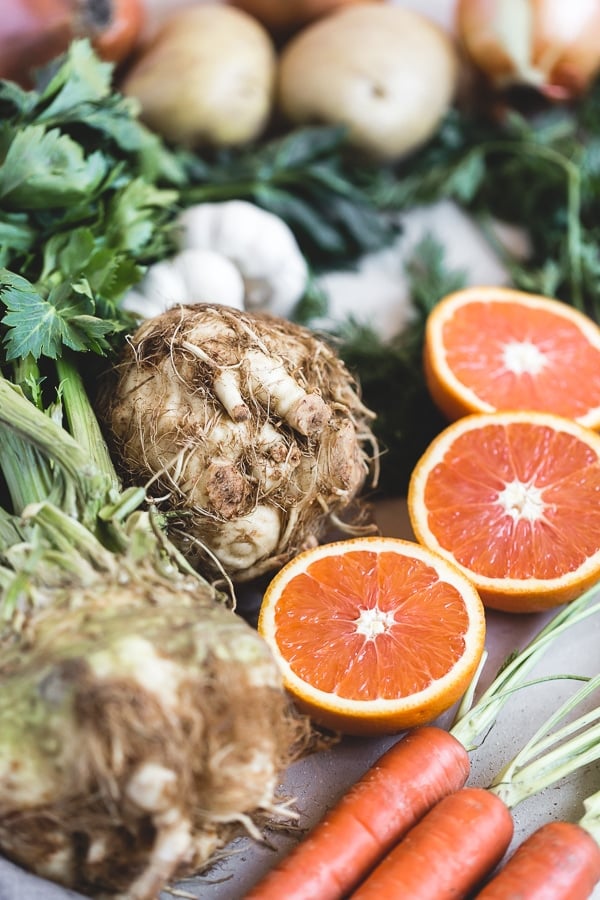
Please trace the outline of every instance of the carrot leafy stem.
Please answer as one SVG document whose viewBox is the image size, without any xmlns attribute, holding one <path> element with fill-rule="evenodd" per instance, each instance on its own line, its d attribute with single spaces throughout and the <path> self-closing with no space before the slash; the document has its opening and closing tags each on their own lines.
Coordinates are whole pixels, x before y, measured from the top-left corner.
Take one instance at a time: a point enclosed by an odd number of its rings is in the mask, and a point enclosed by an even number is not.
<svg viewBox="0 0 600 900">
<path fill-rule="evenodd" d="M 567 629 L 600 611 L 600 586 L 594 585 L 578 598 L 562 608 L 534 637 L 521 651 L 514 655 L 501 668 L 496 676 L 474 705 L 468 709 L 461 707 L 451 729 L 452 734 L 468 749 L 476 749 L 478 737 L 486 732 L 493 724 L 499 712 L 513 691 L 523 686 L 523 680 L 551 646 Z"/>
</svg>

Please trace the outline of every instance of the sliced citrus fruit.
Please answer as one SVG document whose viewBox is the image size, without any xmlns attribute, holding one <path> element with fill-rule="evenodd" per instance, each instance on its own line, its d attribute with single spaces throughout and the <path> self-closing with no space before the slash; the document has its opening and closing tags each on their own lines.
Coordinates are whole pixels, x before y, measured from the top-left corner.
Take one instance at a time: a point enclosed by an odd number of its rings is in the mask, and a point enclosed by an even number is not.
<svg viewBox="0 0 600 900">
<path fill-rule="evenodd" d="M 434 307 L 427 319 L 424 342 L 424 363 L 426 379 L 432 398 L 450 421 L 470 413 L 509 409 L 532 409 L 551 412 L 576 420 L 589 427 L 600 430 L 600 327 L 584 314 L 558 300 L 501 287 L 472 287 L 448 295 Z"/>
<path fill-rule="evenodd" d="M 463 417 L 445 428 L 429 445 L 414 468 L 409 484 L 407 499 L 409 517 L 417 541 L 456 564 L 472 580 L 486 606 L 516 612 L 535 612 L 573 599 L 600 577 L 600 435 L 568 418 L 536 411 L 507 411 Z"/>
<path fill-rule="evenodd" d="M 282 671 L 284 682 L 299 707 L 321 725 L 348 734 L 389 734 L 433 720 L 462 696 L 481 658 L 485 637 L 484 607 L 474 587 L 458 568 L 415 542 L 383 537 L 362 537 L 330 543 L 303 552 L 281 569 L 265 590 L 257 628 L 270 645 Z"/>
</svg>

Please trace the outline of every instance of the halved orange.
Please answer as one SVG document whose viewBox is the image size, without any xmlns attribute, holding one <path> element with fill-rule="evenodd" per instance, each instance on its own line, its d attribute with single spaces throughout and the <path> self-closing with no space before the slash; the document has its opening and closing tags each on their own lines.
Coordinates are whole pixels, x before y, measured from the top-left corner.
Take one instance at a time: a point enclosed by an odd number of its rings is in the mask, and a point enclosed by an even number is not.
<svg viewBox="0 0 600 900">
<path fill-rule="evenodd" d="M 446 427 L 431 443 L 416 464 L 409 482 L 407 501 L 410 520 L 417 541 L 457 565 L 472 580 L 486 606 L 514 612 L 534 612 L 572 600 L 600 578 L 600 434 L 560 415 L 533 411 L 508 411 L 466 416 Z"/>
<path fill-rule="evenodd" d="M 282 671 L 284 682 L 299 707 L 321 725 L 348 734 L 388 734 L 432 721 L 463 695 L 482 655 L 485 638 L 484 608 L 474 586 L 455 566 L 415 542 L 383 537 L 361 537 L 325 544 L 301 553 L 278 572 L 265 591 L 257 628 L 269 644 Z"/>
<path fill-rule="evenodd" d="M 446 296 L 434 307 L 427 319 L 424 342 L 424 366 L 427 383 L 433 400 L 450 421 L 470 413 L 509 409 L 532 409 L 551 412 L 573 419 L 589 427 L 600 430 L 600 327 L 584 314 L 558 300 L 501 287 L 471 287 Z"/>
</svg>

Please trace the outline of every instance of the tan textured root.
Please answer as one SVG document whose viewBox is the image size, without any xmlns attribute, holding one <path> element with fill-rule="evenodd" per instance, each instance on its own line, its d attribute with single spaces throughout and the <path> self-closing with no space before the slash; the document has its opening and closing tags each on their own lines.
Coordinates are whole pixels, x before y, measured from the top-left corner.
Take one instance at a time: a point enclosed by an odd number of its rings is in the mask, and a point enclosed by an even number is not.
<svg viewBox="0 0 600 900">
<path fill-rule="evenodd" d="M 309 331 L 282 319 L 204 304 L 171 310 L 139 327 L 121 361 L 104 383 L 99 405 L 115 460 L 121 462 L 124 481 L 151 485 L 151 493 L 168 517 L 173 535 L 193 566 L 202 567 L 208 562 L 198 549 L 206 546 L 234 582 L 247 581 L 279 566 L 300 550 L 318 542 L 331 526 L 343 521 L 351 510 L 360 514 L 358 498 L 370 474 L 376 477 L 378 449 L 371 428 L 373 414 L 362 404 L 357 385 L 331 347 Z"/>
</svg>

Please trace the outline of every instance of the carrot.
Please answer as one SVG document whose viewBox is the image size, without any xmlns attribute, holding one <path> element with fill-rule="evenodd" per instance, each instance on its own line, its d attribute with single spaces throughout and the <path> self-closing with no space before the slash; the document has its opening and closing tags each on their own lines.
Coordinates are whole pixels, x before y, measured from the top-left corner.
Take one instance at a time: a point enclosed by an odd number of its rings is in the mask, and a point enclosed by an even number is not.
<svg viewBox="0 0 600 900">
<path fill-rule="evenodd" d="M 386 897 L 405 897 L 411 900 L 456 900 L 469 896 L 502 858 L 509 846 L 513 832 L 511 810 L 519 803 L 600 756 L 600 708 L 596 708 L 552 731 L 580 703 L 600 687 L 600 676 L 595 676 L 556 711 L 496 777 L 488 790 L 467 787 L 441 800 L 405 837 L 374 870 L 352 896 L 352 900 L 368 900 Z M 588 810 L 589 818 L 597 820 L 598 806 Z M 569 893 L 563 900 L 576 900 Z"/>
<path fill-rule="evenodd" d="M 476 738 L 491 727 L 499 711 L 515 689 L 523 684 L 523 677 L 535 664 L 559 635 L 572 625 L 599 611 L 600 602 L 591 603 L 598 593 L 595 587 L 561 610 L 518 655 L 510 659 L 473 707 L 469 707 L 473 691 L 467 694 L 450 733 L 433 726 L 423 726 L 410 732 L 390 749 L 361 780 L 333 807 L 304 839 L 245 895 L 246 900 L 339 900 L 355 887 L 389 850 L 438 800 L 463 786 L 468 776 L 469 765 L 468 752 L 476 746 Z"/>
<path fill-rule="evenodd" d="M 566 822 L 550 822 L 538 829 L 525 840 L 506 864 L 477 895 L 477 900 L 587 900 L 600 878 L 600 848 L 592 836 L 578 824 Z"/>
<path fill-rule="evenodd" d="M 373 864 L 401 838 L 429 808 L 446 795 L 461 788 L 467 779 L 470 767 L 468 755 L 463 746 L 447 732 L 434 726 L 424 726 L 415 729 L 391 747 L 340 800 L 324 817 L 308 836 L 246 896 L 246 900 L 317 900 L 327 900 L 343 896 L 356 885 Z"/>
<path fill-rule="evenodd" d="M 504 856 L 513 836 L 513 819 L 507 807 L 495 794 L 481 788 L 467 787 L 445 797 L 417 824 L 352 895 L 352 900 L 381 900 L 385 898 L 409 898 L 413 900 L 449 900 L 467 895 Z"/>
</svg>

